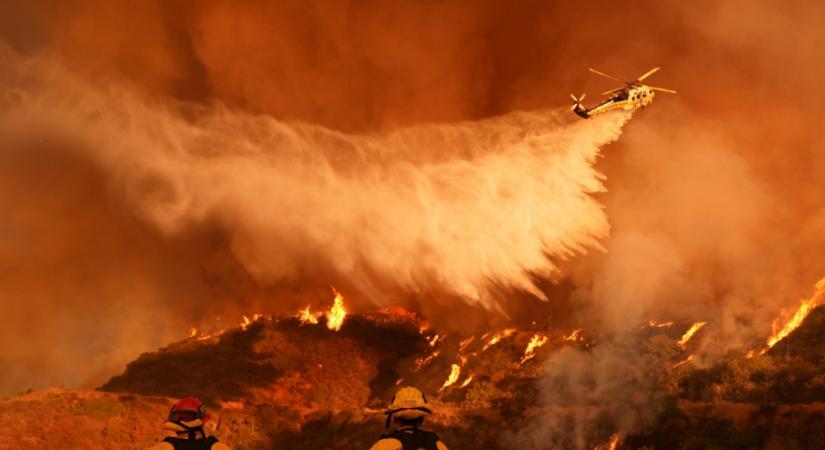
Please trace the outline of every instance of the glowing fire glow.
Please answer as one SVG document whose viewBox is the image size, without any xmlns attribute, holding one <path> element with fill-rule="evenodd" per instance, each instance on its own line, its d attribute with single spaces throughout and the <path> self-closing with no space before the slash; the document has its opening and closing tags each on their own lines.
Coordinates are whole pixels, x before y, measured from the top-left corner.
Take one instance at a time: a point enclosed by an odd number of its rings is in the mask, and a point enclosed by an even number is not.
<svg viewBox="0 0 825 450">
<path fill-rule="evenodd" d="M 707 323 L 702 321 L 695 323 L 686 331 L 678 342 L 681 347 L 684 347 L 699 330 L 703 328 Z"/>
<path fill-rule="evenodd" d="M 429 345 L 429 346 L 433 347 L 445 336 L 436 334 L 428 341 Z"/>
<path fill-rule="evenodd" d="M 347 310 L 343 304 L 343 295 L 334 288 L 332 289 L 335 296 L 333 305 L 326 314 L 327 320 L 327 327 L 331 330 L 336 331 L 340 330 L 341 326 L 342 326 L 347 314 Z"/>
<path fill-rule="evenodd" d="M 568 335 L 563 338 L 564 341 L 569 342 L 574 342 L 583 340 L 583 336 L 581 335 L 582 329 L 576 329 Z"/>
<path fill-rule="evenodd" d="M 464 388 L 468 386 L 471 382 L 473 380 L 473 376 L 471 374 L 460 386 L 460 388 Z"/>
<path fill-rule="evenodd" d="M 768 338 L 766 346 L 759 354 L 764 354 L 777 343 L 786 337 L 799 327 L 812 310 L 821 305 L 825 299 L 825 276 L 816 283 L 814 292 L 811 297 L 802 300 L 800 306 L 788 322 L 782 327 L 780 317 L 773 322 L 771 336 Z"/>
<path fill-rule="evenodd" d="M 451 368 L 451 372 L 449 376 L 440 389 L 441 390 L 450 386 L 456 383 L 460 376 L 461 370 L 461 366 L 457 364 L 452 364 Z"/>
<path fill-rule="evenodd" d="M 650 328 L 659 328 L 670 327 L 675 323 L 671 321 L 660 323 L 654 320 L 650 320 L 648 324 Z"/>
<path fill-rule="evenodd" d="M 516 329 L 514 328 L 509 328 L 494 334 L 487 343 L 482 349 L 482 351 L 486 351 L 490 347 L 497 344 L 503 339 L 510 336 L 515 333 Z"/>
<path fill-rule="evenodd" d="M 693 355 L 689 355 L 686 359 L 679 362 L 674 365 L 673 368 L 679 367 L 688 363 L 694 360 L 695 358 L 695 356 Z"/>
<path fill-rule="evenodd" d="M 470 337 L 463 340 L 459 345 L 459 353 L 463 352 L 474 340 L 476 336 L 470 336 Z"/>
<path fill-rule="evenodd" d="M 417 358 L 415 362 L 415 367 L 413 371 L 417 371 L 429 364 L 432 360 L 440 354 L 439 349 L 434 352 L 426 357 Z"/>
<path fill-rule="evenodd" d="M 618 434 L 613 434 L 610 438 L 606 443 L 596 446 L 593 450 L 616 450 L 619 442 L 620 438 Z"/>
<path fill-rule="evenodd" d="M 310 312 L 310 307 L 308 304 L 307 307 L 299 312 L 296 316 L 303 326 L 303 324 L 318 324 L 318 317 L 320 314 Z"/>
<path fill-rule="evenodd" d="M 541 336 L 538 334 L 534 334 L 532 337 L 525 350 L 524 355 L 519 364 L 523 364 L 534 357 L 536 350 L 546 344 L 548 338 L 545 336 Z"/>
<path fill-rule="evenodd" d="M 190 333 L 189 337 L 192 338 L 196 337 L 198 335 L 198 331 L 196 327 L 191 327 Z"/>
</svg>

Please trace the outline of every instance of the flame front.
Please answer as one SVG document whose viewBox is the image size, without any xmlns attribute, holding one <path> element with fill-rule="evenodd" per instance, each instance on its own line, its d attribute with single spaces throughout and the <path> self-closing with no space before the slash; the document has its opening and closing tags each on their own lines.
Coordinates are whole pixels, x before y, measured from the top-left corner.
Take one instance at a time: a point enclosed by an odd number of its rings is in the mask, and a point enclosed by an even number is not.
<svg viewBox="0 0 825 450">
<path fill-rule="evenodd" d="M 694 360 L 695 358 L 695 356 L 693 355 L 689 355 L 687 358 L 673 365 L 673 368 L 676 368 L 686 364 Z"/>
<path fill-rule="evenodd" d="M 473 375 L 470 375 L 460 386 L 462 389 L 466 387 L 470 384 L 473 379 Z"/>
<path fill-rule="evenodd" d="M 707 322 L 701 321 L 695 323 L 686 331 L 678 342 L 681 347 L 685 347 L 685 346 L 697 332 L 705 326 Z"/>
<path fill-rule="evenodd" d="M 300 311 L 295 317 L 303 324 L 318 324 L 318 315 L 310 311 L 310 307 L 308 304 L 305 309 Z"/>
<path fill-rule="evenodd" d="M 524 355 L 519 364 L 523 364 L 534 357 L 536 350 L 546 344 L 548 338 L 545 336 L 541 336 L 538 334 L 534 334 L 532 337 L 525 350 Z"/>
<path fill-rule="evenodd" d="M 326 314 L 327 320 L 327 327 L 331 330 L 336 331 L 340 330 L 341 326 L 342 326 L 347 314 L 347 310 L 343 304 L 343 295 L 334 288 L 332 289 L 335 296 L 333 305 Z"/>
<path fill-rule="evenodd" d="M 802 300 L 800 306 L 789 321 L 783 327 L 779 318 L 774 321 L 772 328 L 773 332 L 767 341 L 767 346 L 760 352 L 763 354 L 799 327 L 812 310 L 821 305 L 825 299 L 825 276 L 816 283 L 814 292 L 811 297 Z"/>
<path fill-rule="evenodd" d="M 457 364 L 452 364 L 451 368 L 451 372 L 448 378 L 444 383 L 440 390 L 450 386 L 456 383 L 460 376 L 461 370 L 461 366 Z"/>
<path fill-rule="evenodd" d="M 505 338 L 515 333 L 516 329 L 514 328 L 509 328 L 504 330 L 493 335 L 487 343 L 482 349 L 482 351 L 486 351 L 490 347 L 495 345 Z"/>
<path fill-rule="evenodd" d="M 564 341 L 569 342 L 574 342 L 583 340 L 583 336 L 581 335 L 582 331 L 582 329 L 576 329 L 568 335 L 563 338 Z"/>
<path fill-rule="evenodd" d="M 615 450 L 618 446 L 619 440 L 620 438 L 618 434 L 613 434 L 609 441 L 603 444 L 595 446 L 594 450 Z"/>
</svg>

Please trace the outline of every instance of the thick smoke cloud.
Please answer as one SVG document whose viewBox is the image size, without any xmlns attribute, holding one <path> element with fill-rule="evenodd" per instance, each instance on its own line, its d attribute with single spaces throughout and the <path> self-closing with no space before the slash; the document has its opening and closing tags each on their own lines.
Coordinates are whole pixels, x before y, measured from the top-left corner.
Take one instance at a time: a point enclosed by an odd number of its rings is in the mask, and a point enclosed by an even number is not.
<svg viewBox="0 0 825 450">
<path fill-rule="evenodd" d="M 217 106 L 202 107 L 151 99 L 135 90 L 109 83 L 103 90 L 69 73 L 51 60 L 35 60 L 7 55 L 2 60 L 9 69 L 3 79 L 2 134 L 12 172 L 21 159 L 68 159 L 64 174 L 79 192 L 62 199 L 64 203 L 81 202 L 93 191 L 104 190 L 107 201 L 92 199 L 71 215 L 96 216 L 112 204 L 138 222 L 113 225 L 129 228 L 145 225 L 160 238 L 177 241 L 207 228 L 224 237 L 230 256 L 251 279 L 241 281 L 262 286 L 342 286 L 363 304 L 399 304 L 410 293 L 450 296 L 492 311 L 501 308 L 489 290 L 492 283 L 545 296 L 533 283 L 533 276 L 549 277 L 558 271 L 552 260 L 596 249 L 609 232 L 603 208 L 589 195 L 602 190 L 602 177 L 592 168 L 600 146 L 616 139 L 629 114 L 615 114 L 591 121 L 575 121 L 562 112 L 514 113 L 499 118 L 448 125 L 421 125 L 379 134 L 349 135 L 311 124 L 290 124 Z M 120 306 L 122 302 L 109 296 L 129 295 L 131 328 L 148 320 L 137 314 L 166 306 L 150 297 L 161 281 L 151 277 L 134 292 L 105 292 L 89 300 L 76 299 L 86 308 Z M 100 284 L 142 276 L 151 267 L 131 268 L 136 259 L 143 266 L 146 250 L 121 249 L 125 261 L 101 275 L 97 269 L 94 280 L 71 283 Z M 102 263 L 114 258 L 118 250 L 98 249 L 79 236 L 62 236 L 70 245 L 90 248 L 85 258 Z M 12 244 L 50 232 L 37 230 L 37 221 L 7 224 Z M 37 270 L 41 256 L 29 248 L 10 252 L 8 260 L 31 258 L 29 270 Z M 130 343 L 117 348 L 133 348 L 151 340 L 134 338 L 133 333 L 99 330 L 94 333 L 113 333 Z M 11 197 L 7 200 L 11 214 L 27 208 Z M 284 308 L 275 298 L 264 307 L 278 311 Z M 58 249 L 42 249 L 68 264 Z M 14 184 L 33 185 L 37 180 L 25 177 Z M 198 260 L 197 251 L 174 256 Z M 119 228 L 114 239 L 128 239 Z M 196 306 L 186 298 L 171 301 Z M 57 228 L 72 232 L 70 223 Z M 74 316 L 78 327 L 86 318 Z M 162 260 L 156 270 L 168 270 Z"/>
<path fill-rule="evenodd" d="M 6 327 L 6 342 L 37 337 L 31 346 L 4 353 L 4 363 L 20 376 L 2 385 L 6 391 L 27 386 L 21 380 L 50 371 L 72 385 L 89 379 L 90 369 L 75 375 L 78 360 L 106 375 L 135 354 L 181 335 L 194 317 L 273 304 L 293 306 L 326 291 L 305 281 L 341 284 L 370 300 L 391 302 L 408 290 L 427 314 L 473 320 L 463 305 L 481 302 L 480 279 L 505 277 L 516 291 L 532 288 L 522 271 L 501 271 L 518 261 L 543 275 L 557 265 L 566 290 L 539 283 L 548 303 L 537 302 L 538 293 L 495 296 L 506 317 L 517 319 L 554 312 L 543 322 L 555 327 L 577 322 L 593 330 L 615 330 L 650 319 L 695 318 L 709 319 L 710 355 L 761 339 L 782 307 L 793 305 L 823 273 L 825 202 L 816 184 L 825 174 L 821 158 L 822 91 L 819 87 L 822 7 L 807 1 L 767 5 L 741 1 L 637 4 L 479 1 L 431 2 L 143 2 L 125 7 L 112 2 L 26 3 L 0 5 L 0 34 L 23 57 L 0 67 L 4 82 L 17 92 L 2 98 L 7 112 L 24 104 L 46 128 L 39 142 L 3 140 L 3 155 L 2 206 L 6 220 L 0 278 L 15 325 Z M 597 144 L 613 140 L 620 124 L 580 123 L 571 128 L 555 111 L 472 122 L 510 112 L 543 110 L 564 104 L 570 91 L 596 93 L 615 86 L 585 73 L 588 65 L 629 78 L 657 64 L 665 68 L 649 82 L 680 91 L 642 111 L 594 168 L 606 174 L 607 192 L 595 196 L 605 207 L 611 234 L 598 205 L 580 194 L 601 189 L 590 163 Z M 544 196 L 559 197 L 546 181 L 559 173 L 545 159 L 578 138 L 584 131 L 584 153 L 572 152 L 575 182 L 562 211 L 600 210 L 579 231 L 567 226 L 565 249 L 606 248 L 550 264 L 535 253 L 550 227 L 504 237 L 525 210 L 563 225 Z M 457 233 L 458 252 L 426 247 L 444 229 Z M 87 359 L 78 341 L 113 356 L 103 364 Z M 330 198 L 357 206 L 342 216 L 323 206 Z M 297 202 L 275 213 L 263 207 L 273 199 Z M 425 256 L 414 263 L 387 255 L 415 251 Z M 371 239 L 377 228 L 409 244 Z M 282 213 L 301 206 L 316 222 Z M 490 233 L 503 238 L 497 245 L 474 246 Z M 363 234 L 327 235 L 324 230 L 351 230 L 357 223 Z M 65 69 L 19 66 L 57 60 Z M 314 181 L 316 188 L 295 192 L 297 179 Z M 100 318 L 104 329 L 71 318 Z M 80 338 L 52 349 L 66 334 Z M 444 210 L 448 197 L 462 208 Z M 385 206 L 377 221 L 364 221 Z M 441 287 L 443 296 L 422 293 Z M 291 280 L 274 290 L 275 279 Z M 483 226 L 467 226 L 466 215 Z M 125 307 L 131 318 L 118 320 Z M 230 185 L 214 182 L 232 176 Z"/>
</svg>

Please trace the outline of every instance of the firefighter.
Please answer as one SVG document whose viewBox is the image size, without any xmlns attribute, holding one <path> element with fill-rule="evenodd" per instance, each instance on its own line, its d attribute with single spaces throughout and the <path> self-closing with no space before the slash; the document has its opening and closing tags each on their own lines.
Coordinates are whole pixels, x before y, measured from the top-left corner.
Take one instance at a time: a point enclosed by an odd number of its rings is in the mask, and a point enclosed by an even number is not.
<svg viewBox="0 0 825 450">
<path fill-rule="evenodd" d="M 162 441 L 148 450 L 174 450 L 178 449 L 195 450 L 232 450 L 213 436 L 207 436 L 204 431 L 204 424 L 208 417 L 202 403 L 194 397 L 188 397 L 175 402 L 163 427 L 167 435 Z"/>
<path fill-rule="evenodd" d="M 424 395 L 417 389 L 413 387 L 404 387 L 397 392 L 386 412 L 387 418 L 385 426 L 389 427 L 391 422 L 395 424 L 395 430 L 382 436 L 380 440 L 372 446 L 370 450 L 447 450 L 447 446 L 433 433 L 420 428 L 426 416 L 432 412 Z"/>
</svg>

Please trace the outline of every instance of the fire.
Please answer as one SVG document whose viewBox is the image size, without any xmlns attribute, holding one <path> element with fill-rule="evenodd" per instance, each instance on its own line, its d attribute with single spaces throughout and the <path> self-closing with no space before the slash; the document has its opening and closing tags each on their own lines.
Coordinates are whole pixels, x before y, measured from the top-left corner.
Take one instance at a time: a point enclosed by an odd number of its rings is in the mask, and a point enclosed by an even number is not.
<svg viewBox="0 0 825 450">
<path fill-rule="evenodd" d="M 613 434 L 609 441 L 603 444 L 595 446 L 594 450 L 615 450 L 617 449 L 620 438 L 618 434 Z"/>
<path fill-rule="evenodd" d="M 242 321 L 240 325 L 242 330 L 246 331 L 251 324 L 258 321 L 260 319 L 264 317 L 264 315 L 260 313 L 257 313 L 253 314 L 252 319 L 251 319 L 245 315 L 242 315 Z"/>
<path fill-rule="evenodd" d="M 674 365 L 673 368 L 675 368 L 681 366 L 690 362 L 694 360 L 695 356 L 693 355 L 689 355 L 686 359 L 679 362 Z"/>
<path fill-rule="evenodd" d="M 581 334 L 582 330 L 583 329 L 576 329 L 568 335 L 563 338 L 564 341 L 569 342 L 581 341 L 583 338 Z"/>
<path fill-rule="evenodd" d="M 451 372 L 449 376 L 440 389 L 441 390 L 452 385 L 456 383 L 460 376 L 461 370 L 461 366 L 457 364 L 452 364 L 451 368 Z"/>
<path fill-rule="evenodd" d="M 534 334 L 532 337 L 525 350 L 524 355 L 519 364 L 523 364 L 534 357 L 536 350 L 546 344 L 548 338 L 545 336 L 541 336 L 538 334 Z"/>
<path fill-rule="evenodd" d="M 326 314 L 327 320 L 327 327 L 331 330 L 336 331 L 340 330 L 341 326 L 342 326 L 347 314 L 347 310 L 343 304 L 343 295 L 334 288 L 332 289 L 335 296 L 333 305 Z"/>
<path fill-rule="evenodd" d="M 772 335 L 768 338 L 766 346 L 760 353 L 763 354 L 799 327 L 812 310 L 823 303 L 825 299 L 825 276 L 816 283 L 814 293 L 807 299 L 801 300 L 801 304 L 792 317 L 784 326 L 781 326 L 781 319 L 779 318 L 774 321 L 772 325 Z"/>
<path fill-rule="evenodd" d="M 313 313 L 310 311 L 310 307 L 308 304 L 305 309 L 300 311 L 296 316 L 301 323 L 302 324 L 318 324 L 318 318 L 319 314 Z"/>
<path fill-rule="evenodd" d="M 433 347 L 445 336 L 436 334 L 428 341 L 429 345 L 429 346 Z"/>
<path fill-rule="evenodd" d="M 678 342 L 681 347 L 685 347 L 685 346 L 697 332 L 705 326 L 707 322 L 701 321 L 693 324 L 684 334 Z"/>
<path fill-rule="evenodd" d="M 514 328 L 509 328 L 493 335 L 487 343 L 482 349 L 482 351 L 486 351 L 490 347 L 497 344 L 503 339 L 515 333 L 516 329 Z"/>
<path fill-rule="evenodd" d="M 460 388 L 464 388 L 468 386 L 473 379 L 473 375 L 470 375 L 460 386 Z"/>
<path fill-rule="evenodd" d="M 430 363 L 432 360 L 440 354 L 440 350 L 436 350 L 436 351 L 429 355 L 429 356 L 416 359 L 414 372 L 419 370 Z"/>
<path fill-rule="evenodd" d="M 675 323 L 671 321 L 660 323 L 654 320 L 650 320 L 648 324 L 650 328 L 659 328 L 670 327 Z"/>
<path fill-rule="evenodd" d="M 459 353 L 461 353 L 474 341 L 475 337 L 476 336 L 469 336 L 471 337 L 467 338 L 460 342 L 459 347 Z"/>
<path fill-rule="evenodd" d="M 189 337 L 192 338 L 196 337 L 198 335 L 198 331 L 196 327 L 191 327 L 190 333 Z"/>
</svg>

